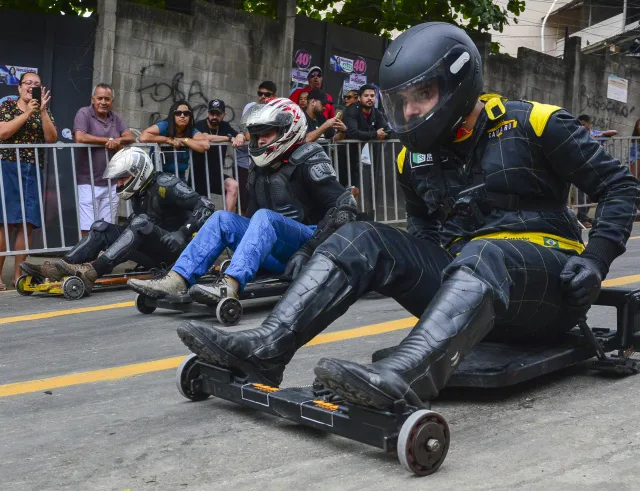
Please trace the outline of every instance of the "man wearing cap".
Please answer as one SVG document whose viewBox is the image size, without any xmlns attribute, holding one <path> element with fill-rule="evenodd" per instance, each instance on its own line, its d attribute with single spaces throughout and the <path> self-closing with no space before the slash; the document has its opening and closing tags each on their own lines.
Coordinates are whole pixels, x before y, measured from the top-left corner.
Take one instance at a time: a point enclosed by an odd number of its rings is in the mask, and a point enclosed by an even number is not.
<svg viewBox="0 0 640 491">
<path fill-rule="evenodd" d="M 307 107 L 305 111 L 308 129 L 305 142 L 313 142 L 321 138 L 326 139 L 332 139 L 335 141 L 341 140 L 345 137 L 346 127 L 340 119 L 334 117 L 327 120 L 323 113 L 328 102 L 327 94 L 323 91 L 318 89 L 309 90 L 309 98 Z"/>
<path fill-rule="evenodd" d="M 233 212 L 236 207 L 239 186 L 237 181 L 227 174 L 223 174 L 223 166 L 228 146 L 222 143 L 231 143 L 234 148 L 242 146 L 245 142 L 244 135 L 235 130 L 228 122 L 224 121 L 225 115 L 225 102 L 219 99 L 212 99 L 208 105 L 208 117 L 195 123 L 196 129 L 202 133 L 212 145 L 207 153 L 207 161 L 203 154 L 194 154 L 194 170 L 195 174 L 194 178 L 195 188 L 198 193 L 208 197 L 207 188 L 207 172 L 204 168 L 208 168 L 209 193 L 222 194 L 222 185 L 223 179 L 225 188 L 224 192 L 226 209 Z M 208 162 L 207 167 L 204 165 Z"/>
<path fill-rule="evenodd" d="M 303 92 L 309 92 L 314 89 L 321 90 L 323 85 L 323 70 L 318 66 L 312 66 L 308 73 L 308 80 L 309 86 L 293 91 L 289 98 L 289 99 L 298 104 L 300 94 Z M 328 94 L 326 94 L 327 102 L 323 111 L 324 117 L 328 120 L 335 117 L 335 109 L 332 97 Z"/>
</svg>

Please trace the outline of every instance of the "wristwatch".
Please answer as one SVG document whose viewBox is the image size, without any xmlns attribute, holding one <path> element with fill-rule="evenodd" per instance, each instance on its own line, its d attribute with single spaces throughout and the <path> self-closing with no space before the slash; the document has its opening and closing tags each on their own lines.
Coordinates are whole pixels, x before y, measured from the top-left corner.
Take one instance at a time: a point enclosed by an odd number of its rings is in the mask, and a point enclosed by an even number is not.
<svg viewBox="0 0 640 491">
<path fill-rule="evenodd" d="M 184 138 L 183 141 L 186 145 L 187 144 L 189 139 L 188 137 L 186 138 Z"/>
</svg>

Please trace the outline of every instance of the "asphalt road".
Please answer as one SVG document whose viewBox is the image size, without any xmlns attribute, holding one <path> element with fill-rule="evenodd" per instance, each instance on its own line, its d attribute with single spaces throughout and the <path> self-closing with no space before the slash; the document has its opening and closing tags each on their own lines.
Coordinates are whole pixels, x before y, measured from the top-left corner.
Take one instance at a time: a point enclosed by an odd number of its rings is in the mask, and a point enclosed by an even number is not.
<svg viewBox="0 0 640 491">
<path fill-rule="evenodd" d="M 417 479 L 402 468 L 395 457 L 377 449 L 303 427 L 214 398 L 196 404 L 185 400 L 175 388 L 175 366 L 187 352 L 174 331 L 185 315 L 162 311 L 142 316 L 131 304 L 131 291 L 100 292 L 75 303 L 49 295 L 18 296 L 16 292 L 0 293 L 0 490 L 90 490 L 333 489 L 350 490 L 373 489 L 564 490 L 637 489 L 640 450 L 639 401 L 640 377 L 614 378 L 592 373 L 582 364 L 508 390 L 445 390 L 433 407 L 448 420 L 453 435 L 449 455 L 437 474 Z M 409 316 L 392 300 L 372 295 L 359 301 L 327 331 L 343 331 L 345 340 L 333 341 L 328 336 L 319 344 L 301 349 L 287 369 L 284 385 L 304 385 L 311 381 L 316 360 L 325 355 L 365 362 L 374 350 L 399 342 L 412 322 L 389 323 Z M 628 252 L 615 262 L 609 277 L 640 288 L 640 243 L 631 239 Z M 264 319 L 270 305 L 258 304 L 248 310 L 238 329 L 255 327 Z M 614 328 L 614 311 L 598 307 L 590 314 L 590 324 Z M 374 334 L 387 326 L 391 332 Z"/>
</svg>

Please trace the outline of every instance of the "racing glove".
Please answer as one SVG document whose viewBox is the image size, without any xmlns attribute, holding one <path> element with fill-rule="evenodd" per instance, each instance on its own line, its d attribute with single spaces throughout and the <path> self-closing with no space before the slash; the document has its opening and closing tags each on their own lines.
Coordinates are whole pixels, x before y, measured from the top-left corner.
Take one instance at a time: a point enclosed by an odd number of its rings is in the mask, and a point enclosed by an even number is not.
<svg viewBox="0 0 640 491">
<path fill-rule="evenodd" d="M 565 293 L 567 301 L 567 306 L 571 309 L 585 314 L 596 300 L 600 291 L 603 278 L 602 269 L 600 265 L 593 259 L 582 256 L 574 256 L 567 261 L 560 276 L 562 287 Z"/>
<path fill-rule="evenodd" d="M 300 249 L 293 254 L 287 263 L 286 268 L 285 266 L 284 276 L 292 281 L 297 277 L 302 269 L 306 264 L 309 260 L 312 254 L 309 248 L 305 248 L 304 244 Z"/>
<path fill-rule="evenodd" d="M 161 244 L 173 253 L 179 253 L 186 245 L 186 243 L 183 232 L 177 231 L 175 232 L 171 232 L 163 236 L 160 240 Z"/>
</svg>

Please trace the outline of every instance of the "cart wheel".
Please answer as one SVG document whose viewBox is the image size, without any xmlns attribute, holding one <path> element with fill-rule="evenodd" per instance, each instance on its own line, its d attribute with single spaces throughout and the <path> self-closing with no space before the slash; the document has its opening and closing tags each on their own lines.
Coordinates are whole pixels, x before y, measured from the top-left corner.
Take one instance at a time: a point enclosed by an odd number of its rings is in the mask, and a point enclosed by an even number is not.
<svg viewBox="0 0 640 491">
<path fill-rule="evenodd" d="M 136 297 L 135 304 L 138 311 L 143 314 L 151 314 L 157 309 L 157 304 L 156 300 L 152 298 L 142 294 L 138 294 Z"/>
<path fill-rule="evenodd" d="M 77 300 L 83 297 L 85 293 L 85 287 L 83 281 L 79 277 L 75 276 L 69 276 L 63 281 L 62 286 L 62 290 L 64 297 L 70 300 Z"/>
<path fill-rule="evenodd" d="M 31 291 L 25 290 L 25 286 L 27 282 L 28 275 L 21 275 L 16 282 L 15 287 L 16 285 L 16 290 L 20 295 L 25 296 L 29 296 L 33 294 L 33 291 Z"/>
<path fill-rule="evenodd" d="M 230 326 L 238 324 L 243 314 L 243 309 L 239 300 L 231 297 L 226 297 L 219 302 L 216 308 L 216 317 L 221 324 Z"/>
<path fill-rule="evenodd" d="M 450 431 L 447 423 L 441 415 L 433 411 L 427 410 L 418 410 L 410 415 L 402 426 L 397 443 L 397 452 L 400 463 L 409 471 L 420 476 L 430 475 L 437 470 L 445 459 L 448 451 L 450 440 Z"/>
<path fill-rule="evenodd" d="M 227 270 L 231 263 L 231 261 L 230 259 L 226 259 L 220 264 L 218 274 L 220 275 L 218 276 L 223 276 L 226 270 Z"/>
<path fill-rule="evenodd" d="M 200 370 L 195 365 L 197 361 L 197 354 L 191 354 L 185 357 L 177 369 L 176 376 L 176 385 L 181 395 L 190 400 L 195 402 L 207 399 L 209 395 L 201 391 L 193 391 L 192 381 L 193 381 L 200 376 Z"/>
</svg>

